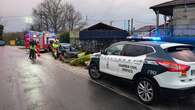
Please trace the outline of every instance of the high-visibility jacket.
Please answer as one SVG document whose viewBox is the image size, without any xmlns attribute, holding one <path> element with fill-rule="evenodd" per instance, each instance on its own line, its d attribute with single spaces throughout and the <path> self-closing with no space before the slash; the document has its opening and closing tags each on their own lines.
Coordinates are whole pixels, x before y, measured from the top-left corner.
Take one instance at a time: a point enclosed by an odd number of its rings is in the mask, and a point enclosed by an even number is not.
<svg viewBox="0 0 195 110">
<path fill-rule="evenodd" d="M 59 47 L 59 44 L 53 43 L 52 47 L 53 45 L 53 49 L 54 47 L 55 49 Z"/>
<path fill-rule="evenodd" d="M 30 45 L 30 48 L 31 50 L 35 50 L 36 46 L 37 45 Z"/>
<path fill-rule="evenodd" d="M 41 48 L 39 43 L 37 43 L 36 46 L 36 51 L 38 56 L 40 56 L 40 50 Z"/>
</svg>

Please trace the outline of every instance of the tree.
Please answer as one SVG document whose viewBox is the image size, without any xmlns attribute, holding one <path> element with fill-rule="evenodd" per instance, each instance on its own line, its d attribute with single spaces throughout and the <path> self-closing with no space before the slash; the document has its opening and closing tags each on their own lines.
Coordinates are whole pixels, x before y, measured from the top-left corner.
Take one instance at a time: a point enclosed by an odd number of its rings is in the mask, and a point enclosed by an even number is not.
<svg viewBox="0 0 195 110">
<path fill-rule="evenodd" d="M 0 17 L 0 40 L 2 40 L 2 38 L 4 27 L 2 17 Z"/>
<path fill-rule="evenodd" d="M 69 32 L 65 32 L 61 34 L 59 34 L 60 40 L 60 42 L 66 43 L 70 43 L 70 33 Z"/>
<path fill-rule="evenodd" d="M 65 2 L 62 0 L 44 0 L 44 2 L 38 5 L 36 9 L 33 9 L 34 24 L 30 27 L 33 29 L 38 31 L 42 31 L 44 30 L 48 31 L 52 31 L 56 33 L 60 32 L 69 31 L 83 27 L 84 24 L 86 23 L 82 22 L 82 18 L 80 12 L 76 11 L 73 5 L 69 3 Z"/>
<path fill-rule="evenodd" d="M 4 27 L 3 25 L 0 25 L 0 40 L 2 40 L 3 31 Z"/>
</svg>

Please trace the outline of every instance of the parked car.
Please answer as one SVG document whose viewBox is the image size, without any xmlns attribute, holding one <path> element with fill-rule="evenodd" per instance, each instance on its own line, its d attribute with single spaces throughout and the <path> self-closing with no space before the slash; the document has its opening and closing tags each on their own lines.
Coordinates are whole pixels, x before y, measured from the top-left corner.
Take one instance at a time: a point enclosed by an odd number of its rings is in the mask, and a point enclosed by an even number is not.
<svg viewBox="0 0 195 110">
<path fill-rule="evenodd" d="M 155 102 L 161 95 L 165 96 L 165 94 L 182 96 L 186 96 L 190 95 L 195 92 L 195 49 L 192 45 L 175 43 L 146 41 L 144 42 L 135 42 L 125 41 L 123 42 L 115 43 L 100 53 L 93 54 L 92 57 L 89 68 L 89 74 L 92 79 L 97 80 L 101 78 L 104 73 L 108 74 L 129 80 L 134 82 L 136 93 L 141 102 L 147 104 L 151 104 Z"/>
<path fill-rule="evenodd" d="M 63 54 L 64 52 L 66 56 L 71 57 L 76 57 L 77 55 L 78 53 L 79 55 L 79 51 L 70 44 L 68 43 L 60 43 L 60 49 L 59 49 Z"/>
<path fill-rule="evenodd" d="M 6 44 L 6 42 L 2 40 L 0 40 L 0 46 L 5 46 Z"/>
</svg>

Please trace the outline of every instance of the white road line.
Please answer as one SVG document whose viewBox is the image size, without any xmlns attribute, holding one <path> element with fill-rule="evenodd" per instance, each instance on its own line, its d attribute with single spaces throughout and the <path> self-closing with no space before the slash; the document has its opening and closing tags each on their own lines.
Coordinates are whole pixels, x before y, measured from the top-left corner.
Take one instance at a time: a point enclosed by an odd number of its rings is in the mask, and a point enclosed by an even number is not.
<svg viewBox="0 0 195 110">
<path fill-rule="evenodd" d="M 101 86 L 119 95 L 125 97 L 138 103 L 146 107 L 146 108 L 153 109 L 155 109 L 153 107 L 146 105 L 140 102 L 138 99 L 131 97 L 127 94 L 123 92 L 118 90 L 106 85 L 96 81 L 92 79 L 87 75 L 89 74 L 84 75 L 82 74 L 78 74 L 70 70 L 67 70 L 63 67 L 61 67 L 65 65 L 60 65 L 60 67 L 66 71 L 67 71 L 76 75 L 85 79 L 92 81 L 92 82 Z M 155 110 L 157 110 L 156 107 Z"/>
<path fill-rule="evenodd" d="M 150 106 L 146 105 L 142 103 L 137 99 L 132 97 L 125 93 L 119 90 L 118 90 L 106 85 L 91 79 L 88 74 L 89 73 L 83 74 L 85 73 L 81 74 L 77 73 L 73 70 L 72 71 L 68 69 L 71 69 L 72 67 L 66 64 L 62 64 L 59 60 L 59 63 L 55 63 L 58 64 L 60 68 L 64 70 L 74 74 L 85 79 L 89 80 L 94 83 L 99 85 L 117 94 L 124 97 L 136 102 L 142 105 L 147 108 L 152 109 L 158 110 L 156 109 L 158 108 L 154 108 Z M 66 67 L 69 66 L 67 71 L 67 68 L 64 68 L 65 65 Z M 47 55 L 46 53 L 45 57 Z M 42 56 L 44 56 L 43 54 Z"/>
</svg>

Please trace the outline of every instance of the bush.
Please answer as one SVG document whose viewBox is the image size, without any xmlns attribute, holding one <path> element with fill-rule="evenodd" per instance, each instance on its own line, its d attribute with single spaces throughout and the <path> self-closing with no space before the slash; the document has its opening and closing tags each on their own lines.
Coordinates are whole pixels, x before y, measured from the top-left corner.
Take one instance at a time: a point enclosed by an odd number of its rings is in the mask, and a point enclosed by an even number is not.
<svg viewBox="0 0 195 110">
<path fill-rule="evenodd" d="M 82 52 L 78 54 L 77 57 L 80 58 L 86 55 L 85 52 Z"/>
<path fill-rule="evenodd" d="M 62 43 L 70 43 L 70 36 L 69 32 L 65 32 L 60 34 L 59 35 L 61 44 Z"/>
<path fill-rule="evenodd" d="M 84 55 L 78 58 L 71 61 L 70 64 L 74 66 L 85 66 L 85 62 L 89 61 L 91 58 L 91 54 L 87 54 L 89 55 Z"/>
</svg>

